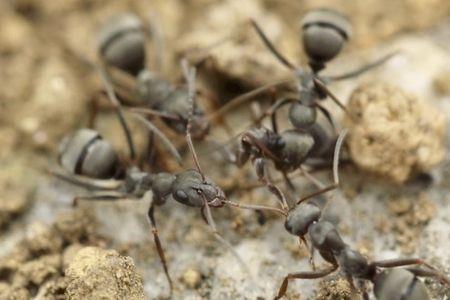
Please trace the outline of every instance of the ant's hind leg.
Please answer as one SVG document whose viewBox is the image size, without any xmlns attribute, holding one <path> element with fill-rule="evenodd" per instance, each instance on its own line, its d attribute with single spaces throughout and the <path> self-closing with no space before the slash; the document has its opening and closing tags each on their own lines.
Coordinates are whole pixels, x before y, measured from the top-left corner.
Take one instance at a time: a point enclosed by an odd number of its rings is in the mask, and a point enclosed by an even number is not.
<svg viewBox="0 0 450 300">
<path fill-rule="evenodd" d="M 375 267 L 388 268 L 400 267 L 404 266 L 417 265 L 424 266 L 430 270 L 423 270 L 423 276 L 434 277 L 436 278 L 446 285 L 450 286 L 450 280 L 445 275 L 440 272 L 434 267 L 423 260 L 418 258 L 406 258 L 402 259 L 401 258 L 397 259 L 391 259 L 372 262 L 371 266 Z"/>
</svg>

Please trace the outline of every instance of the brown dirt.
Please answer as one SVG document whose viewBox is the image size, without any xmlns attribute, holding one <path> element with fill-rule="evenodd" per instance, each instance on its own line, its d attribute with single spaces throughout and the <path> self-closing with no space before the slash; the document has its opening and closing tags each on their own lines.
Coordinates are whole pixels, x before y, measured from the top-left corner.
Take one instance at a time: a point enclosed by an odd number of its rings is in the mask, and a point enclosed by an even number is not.
<svg viewBox="0 0 450 300">
<path fill-rule="evenodd" d="M 429 198 L 426 193 L 422 193 L 416 197 L 402 197 L 398 199 L 391 199 L 388 206 L 390 214 L 394 216 L 394 222 L 389 223 L 392 231 L 393 229 L 396 233 L 396 241 L 404 253 L 410 255 L 414 253 L 418 239 L 418 238 L 426 225 L 436 214 L 436 204 L 432 201 Z"/>
<path fill-rule="evenodd" d="M 142 284 L 142 279 L 136 272 L 134 264 L 131 258 L 122 256 L 113 250 L 105 250 L 94 247 L 87 247 L 78 251 L 73 260 L 65 271 L 65 274 L 68 279 L 68 284 L 66 292 L 67 299 L 121 299 L 140 300 L 145 299 Z"/>
<path fill-rule="evenodd" d="M 44 225 L 40 223 L 34 224 L 27 233 L 25 238 L 19 242 L 9 255 L 0 259 L 0 299 L 27 299 L 31 296 L 41 299 L 61 299 L 65 292 L 66 282 L 64 278 L 64 266 L 68 257 L 67 251 L 80 243 L 84 245 L 91 244 L 99 244 L 102 240 L 94 233 L 95 221 L 87 210 L 76 210 L 72 212 L 61 214 L 51 226 Z"/>
<path fill-rule="evenodd" d="M 353 295 L 348 281 L 342 278 L 333 278 L 335 279 L 325 280 L 320 282 L 320 288 L 315 298 L 317 300 L 353 300 L 358 299 L 356 295 Z"/>
<path fill-rule="evenodd" d="M 445 116 L 424 102 L 420 101 L 414 96 L 405 92 L 399 88 L 382 82 L 371 82 L 360 86 L 353 92 L 348 103 L 349 113 L 345 121 L 350 130 L 348 141 L 350 155 L 354 163 L 360 168 L 390 180 L 394 183 L 401 183 L 405 181 L 413 174 L 427 171 L 443 160 L 445 152 L 444 142 L 445 128 Z"/>
</svg>

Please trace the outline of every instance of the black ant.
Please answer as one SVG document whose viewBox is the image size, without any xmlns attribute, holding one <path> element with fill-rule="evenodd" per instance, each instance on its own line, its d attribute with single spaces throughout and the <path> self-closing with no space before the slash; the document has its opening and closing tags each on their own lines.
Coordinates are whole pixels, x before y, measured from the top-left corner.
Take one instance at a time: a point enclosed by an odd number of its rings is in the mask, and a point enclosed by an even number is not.
<svg viewBox="0 0 450 300">
<path fill-rule="evenodd" d="M 289 208 L 283 205 L 281 210 L 273 207 L 269 210 L 278 212 L 285 216 L 285 228 L 289 233 L 298 237 L 308 247 L 308 243 L 306 238 L 307 234 L 311 243 L 310 250 L 310 261 L 313 271 L 291 273 L 285 276 L 275 299 L 283 298 L 287 290 L 289 281 L 295 279 L 315 279 L 324 277 L 334 272 L 340 267 L 354 291 L 355 289 L 354 280 L 358 280 L 358 284 L 368 280 L 374 284 L 374 293 L 378 300 L 414 300 L 429 299 L 425 287 L 416 277 L 435 277 L 445 284 L 450 285 L 449 279 L 423 260 L 415 258 L 395 259 L 368 262 L 359 252 L 352 249 L 341 238 L 337 230 L 333 224 L 321 219 L 322 209 L 321 205 L 314 200 L 306 201 L 330 190 L 323 189 L 298 200 L 293 208 Z M 347 131 L 343 131 L 339 137 L 335 146 L 333 162 L 333 174 L 335 185 L 339 184 L 338 170 L 339 152 Z M 331 264 L 327 269 L 316 270 L 313 259 L 314 251 L 318 251 L 324 260 Z M 264 208 L 237 203 L 232 205 L 239 208 L 264 210 Z M 427 268 L 418 268 L 396 269 L 389 271 L 382 269 L 415 265 L 423 266 Z M 364 299 L 369 300 L 368 294 L 364 287 L 363 292 Z"/>
<path fill-rule="evenodd" d="M 132 14 L 123 14 L 111 18 L 100 30 L 98 42 L 98 49 L 99 55 L 105 66 L 109 68 L 109 73 L 114 83 L 120 99 L 133 106 L 132 111 L 154 117 L 159 117 L 173 130 L 178 133 L 185 133 L 190 109 L 188 91 L 187 87 L 177 87 L 169 81 L 160 77 L 157 73 L 145 67 L 146 63 L 145 44 L 145 29 L 140 19 Z M 196 139 L 201 139 L 208 133 L 210 125 L 202 109 L 196 105 L 192 117 L 192 136 Z M 155 64 L 161 64 L 162 54 L 158 54 Z M 150 28 L 155 28 L 155 24 L 151 24 Z M 150 30 L 156 33 L 160 30 Z M 155 44 L 161 44 L 161 40 Z M 157 65 L 156 69 L 161 69 Z"/>
<path fill-rule="evenodd" d="M 286 104 L 291 104 L 289 111 L 289 120 L 295 128 L 310 131 L 315 140 L 322 139 L 324 133 L 315 126 L 317 117 L 317 109 L 321 112 L 335 129 L 335 123 L 331 114 L 320 102 L 328 96 L 342 109 L 346 111 L 345 107 L 339 100 L 325 85 L 331 82 L 352 78 L 370 70 L 382 64 L 392 57 L 396 53 L 391 53 L 372 63 L 368 64 L 350 72 L 334 76 L 320 76 L 320 72 L 325 69 L 327 63 L 338 55 L 345 43 L 351 37 L 351 26 L 347 18 L 334 10 L 326 9 L 315 9 L 306 14 L 302 20 L 303 35 L 302 36 L 304 49 L 308 57 L 308 63 L 311 71 L 297 67 L 281 54 L 272 43 L 259 25 L 252 19 L 251 24 L 265 45 L 277 59 L 283 65 L 293 72 L 297 82 L 297 93 L 293 95 L 289 94 L 276 101 L 257 121 L 261 121 L 266 116 L 271 116 L 273 129 L 277 133 L 277 128 L 275 112 Z M 232 99 L 212 116 L 213 118 L 218 116 L 266 91 L 271 90 L 277 86 L 284 85 L 290 81 L 284 80 L 263 86 Z"/>
<path fill-rule="evenodd" d="M 148 215 L 156 248 L 164 269 L 170 288 L 170 294 L 172 294 L 173 286 L 162 246 L 159 238 L 154 215 L 155 207 L 162 205 L 171 197 L 178 202 L 189 207 L 200 208 L 203 218 L 210 228 L 215 237 L 227 247 L 239 261 L 243 267 L 247 267 L 232 247 L 218 232 L 210 208 L 219 208 L 226 204 L 235 205 L 235 203 L 226 199 L 224 191 L 203 173 L 191 138 L 192 118 L 194 108 L 195 88 L 195 68 L 189 68 L 184 60 L 182 66 L 188 85 L 188 101 L 191 105 L 185 134 L 187 143 L 191 152 L 196 169 L 191 169 L 172 174 L 164 172 L 154 174 L 142 171 L 135 166 L 128 167 L 120 179 L 111 178 L 121 166 L 113 147 L 95 131 L 90 129 L 84 129 L 80 130 L 70 138 L 66 139 L 60 150 L 60 162 L 64 170 L 60 171 L 52 170 L 48 172 L 58 178 L 93 191 L 91 195 L 74 198 L 74 206 L 82 199 L 89 200 L 99 200 L 114 201 L 122 199 L 147 199 L 150 203 Z M 114 96 L 112 89 L 108 83 L 105 88 Z M 111 179 L 97 179 L 109 177 Z"/>
</svg>

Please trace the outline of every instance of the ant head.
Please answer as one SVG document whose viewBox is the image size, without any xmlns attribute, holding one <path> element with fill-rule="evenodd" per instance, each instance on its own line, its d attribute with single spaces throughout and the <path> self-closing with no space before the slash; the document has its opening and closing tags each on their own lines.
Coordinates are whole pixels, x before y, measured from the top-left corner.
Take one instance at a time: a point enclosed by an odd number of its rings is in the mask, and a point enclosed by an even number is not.
<svg viewBox="0 0 450 300">
<path fill-rule="evenodd" d="M 186 205 L 196 207 L 202 207 L 206 201 L 209 206 L 216 207 L 223 206 L 223 201 L 226 200 L 225 194 L 221 188 L 216 185 L 213 181 L 206 177 L 204 177 L 196 170 L 187 170 L 176 175 L 176 178 L 172 186 L 173 194 L 172 193 L 174 199 L 179 202 Z"/>
<path fill-rule="evenodd" d="M 417 300 L 422 299 L 429 299 L 428 294 L 423 284 L 419 280 L 415 280 L 414 274 L 405 269 L 396 268 L 389 270 L 384 270 L 375 276 L 374 283 L 374 293 L 377 299 L 402 299 L 406 292 L 409 291 L 407 299 Z"/>
<path fill-rule="evenodd" d="M 116 15 L 109 19 L 101 28 L 98 37 L 98 50 L 101 57 L 105 62 L 118 68 L 134 75 L 138 74 L 140 70 L 144 68 L 145 60 L 145 35 L 142 28 L 142 24 L 139 18 L 133 14 L 128 13 L 126 14 Z"/>
<path fill-rule="evenodd" d="M 321 211 L 319 207 L 312 203 L 309 202 L 303 205 L 299 205 L 289 212 L 287 219 L 286 217 L 285 226 L 286 230 L 290 233 L 297 236 L 303 236 L 307 234 L 309 226 L 313 223 L 318 221 L 321 215 Z"/>
<path fill-rule="evenodd" d="M 65 137 L 59 147 L 59 161 L 63 168 L 74 174 L 82 175 L 93 178 L 98 178 L 102 179 L 112 177 L 116 172 L 118 170 L 119 164 L 118 156 L 110 143 L 102 139 L 99 133 L 94 130 L 88 129 L 80 129 L 70 136 Z"/>
<path fill-rule="evenodd" d="M 341 50 L 344 44 L 349 38 L 351 34 L 351 26 L 347 18 L 335 11 L 328 9 L 317 9 L 311 11 L 304 16 L 301 22 L 301 26 L 303 30 L 303 44 L 306 52 L 312 63 L 322 65 L 335 57 Z"/>
</svg>

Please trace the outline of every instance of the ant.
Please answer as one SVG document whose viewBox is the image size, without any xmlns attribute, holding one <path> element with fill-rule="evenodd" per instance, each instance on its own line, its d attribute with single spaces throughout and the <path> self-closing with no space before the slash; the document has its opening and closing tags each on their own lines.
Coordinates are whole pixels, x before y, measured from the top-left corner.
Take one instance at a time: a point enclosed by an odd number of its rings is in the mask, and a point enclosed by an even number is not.
<svg viewBox="0 0 450 300">
<path fill-rule="evenodd" d="M 304 16 L 301 23 L 303 31 L 302 37 L 304 49 L 308 58 L 308 64 L 311 70 L 305 70 L 296 66 L 279 52 L 255 20 L 249 20 L 252 26 L 264 44 L 281 64 L 293 72 L 297 82 L 297 93 L 288 95 L 277 100 L 256 122 L 267 116 L 271 116 L 273 129 L 277 133 L 277 127 L 275 114 L 283 105 L 291 104 L 289 110 L 289 120 L 294 128 L 310 131 L 316 141 L 324 138 L 324 132 L 316 127 L 317 111 L 318 109 L 335 129 L 335 123 L 331 114 L 320 102 L 328 96 L 342 109 L 346 112 L 346 108 L 332 92 L 327 88 L 327 84 L 336 81 L 343 80 L 358 76 L 382 64 L 397 53 L 391 53 L 369 64 L 360 67 L 350 72 L 334 76 L 322 76 L 318 74 L 325 69 L 327 63 L 337 56 L 345 43 L 351 37 L 351 26 L 347 18 L 333 10 L 324 8 L 312 10 Z M 213 118 L 218 116 L 266 91 L 272 90 L 277 86 L 291 82 L 285 80 L 263 86 L 241 95 L 231 100 L 214 114 Z"/>
<path fill-rule="evenodd" d="M 107 178 L 116 172 L 119 162 L 112 146 L 95 131 L 90 129 L 82 129 L 70 138 L 66 139 L 61 148 L 60 162 L 65 171 L 50 170 L 51 175 L 68 182 L 86 188 L 94 192 L 90 195 L 74 198 L 74 205 L 78 204 L 79 200 L 100 200 L 113 201 L 124 199 L 146 200 L 151 203 L 147 214 L 157 251 L 170 287 L 170 295 L 172 295 L 173 285 L 164 253 L 159 237 L 154 216 L 155 207 L 163 205 L 171 197 L 176 201 L 186 206 L 200 208 L 202 217 L 210 228 L 216 239 L 223 243 L 239 261 L 248 272 L 246 265 L 232 247 L 218 232 L 210 209 L 222 207 L 226 204 L 236 205 L 233 201 L 226 200 L 225 192 L 203 173 L 192 140 L 191 133 L 195 94 L 195 68 L 190 68 L 184 60 L 181 65 L 188 84 L 188 100 L 191 106 L 188 116 L 185 137 L 194 161 L 196 169 L 190 169 L 175 173 L 160 172 L 155 174 L 142 171 L 135 166 L 128 167 L 121 179 L 110 178 L 105 180 L 100 178 Z M 107 85 L 107 90 L 114 94 L 111 87 Z"/>
<path fill-rule="evenodd" d="M 155 72 L 145 67 L 146 63 L 145 42 L 145 31 L 150 31 L 153 39 L 159 36 L 156 24 L 150 24 L 150 30 L 146 30 L 140 19 L 134 15 L 129 13 L 113 17 L 100 28 L 98 43 L 98 49 L 99 55 L 104 65 L 109 68 L 110 74 L 120 99 L 125 102 L 134 106 L 131 110 L 148 116 L 159 117 L 175 132 L 184 134 L 186 130 L 190 108 L 188 91 L 187 87 L 178 87 L 160 76 Z M 203 110 L 195 105 L 191 123 L 192 130 L 191 134 L 194 139 L 202 139 L 209 131 L 210 125 Z M 161 68 L 162 54 L 161 40 L 159 37 L 155 43 L 159 49 L 155 64 L 157 70 Z M 96 110 L 94 103 L 94 111 L 91 119 L 95 118 Z"/>
<path fill-rule="evenodd" d="M 285 228 L 289 233 L 298 237 L 308 248 L 307 234 L 311 243 L 310 252 L 310 262 L 314 271 L 290 273 L 284 278 L 276 296 L 275 300 L 282 298 L 286 293 L 289 281 L 293 279 L 315 279 L 324 277 L 334 272 L 339 268 L 343 271 L 353 290 L 355 290 L 354 281 L 358 279 L 358 283 L 367 280 L 373 283 L 375 296 L 380 300 L 396 299 L 412 300 L 429 299 L 424 285 L 415 277 L 435 277 L 445 284 L 450 285 L 449 279 L 439 272 L 435 268 L 424 261 L 416 258 L 394 259 L 369 262 L 357 251 L 353 250 L 349 245 L 343 242 L 335 226 L 329 222 L 321 219 L 322 209 L 321 205 L 313 199 L 305 201 L 329 191 L 323 190 L 298 199 L 294 207 L 290 208 L 283 205 L 282 209 L 270 208 L 270 210 L 278 212 L 285 216 Z M 343 131 L 339 136 L 335 146 L 333 162 L 333 175 L 335 184 L 339 185 L 338 166 L 340 149 L 347 131 Z M 328 269 L 316 270 L 313 259 L 314 251 L 318 251 L 324 260 L 332 265 Z M 419 268 L 395 269 L 390 271 L 382 270 L 386 268 L 393 268 L 403 266 L 423 266 L 427 269 Z M 266 209 L 264 208 L 255 208 L 249 205 L 239 203 L 232 206 L 245 209 Z M 363 288 L 363 298 L 369 300 L 368 292 Z"/>
<path fill-rule="evenodd" d="M 277 133 L 264 127 L 248 129 L 242 134 L 237 155 L 229 155 L 230 160 L 239 167 L 243 165 L 250 159 L 254 166 L 258 179 L 266 185 L 272 193 L 274 193 L 281 202 L 282 208 L 287 208 L 287 203 L 278 187 L 270 180 L 267 169 L 267 159 L 272 160 L 277 170 L 281 171 L 288 186 L 293 190 L 296 189 L 286 174 L 299 168 L 310 180 L 317 181 L 301 165 L 307 158 L 314 155 L 318 149 L 323 148 L 319 140 L 315 142 L 311 134 L 295 129 L 290 129 Z M 322 187 L 317 194 L 332 190 L 338 186 L 336 182 L 326 187 Z M 323 141 L 328 148 L 330 143 Z"/>
</svg>

